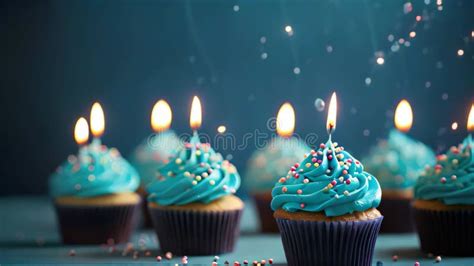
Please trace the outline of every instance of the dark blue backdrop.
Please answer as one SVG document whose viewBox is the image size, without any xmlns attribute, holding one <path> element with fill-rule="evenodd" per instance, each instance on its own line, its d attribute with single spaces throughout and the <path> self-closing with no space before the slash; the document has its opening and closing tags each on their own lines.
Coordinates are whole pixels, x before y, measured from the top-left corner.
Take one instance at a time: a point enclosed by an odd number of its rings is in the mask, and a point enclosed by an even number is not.
<svg viewBox="0 0 474 266">
<path fill-rule="evenodd" d="M 377 139 L 385 136 L 392 124 L 391 114 L 397 102 L 404 97 L 412 103 L 415 114 L 415 123 L 410 134 L 435 148 L 440 145 L 458 143 L 466 134 L 465 126 L 468 109 L 474 98 L 474 56 L 472 32 L 474 28 L 474 1 L 444 1 L 441 12 L 435 1 L 419 1 L 411 6 L 405 1 L 258 1 L 117 1 L 10 1 L 0 3 L 1 116 L 0 195 L 19 193 L 41 193 L 46 191 L 48 174 L 70 153 L 77 152 L 72 136 L 73 125 L 78 116 L 87 115 L 93 100 L 102 101 L 106 113 L 107 125 L 104 142 L 127 154 L 150 132 L 149 113 L 155 101 L 160 98 L 167 98 L 174 111 L 173 128 L 178 132 L 188 132 L 188 113 L 192 95 L 201 96 L 204 110 L 203 132 L 215 134 L 217 125 L 223 124 L 238 137 L 257 128 L 266 131 L 266 122 L 284 101 L 292 102 L 297 112 L 297 132 L 303 135 L 314 132 L 326 138 L 324 127 L 326 112 L 317 112 L 313 103 L 319 97 L 327 100 L 334 89 L 338 92 L 340 106 L 336 139 L 360 158 Z M 242 172 L 252 147 L 244 151 L 232 152 L 234 161 Z M 410 41 L 410 48 L 404 45 L 391 51 L 390 33 L 397 40 L 402 37 Z M 385 57 L 385 65 L 375 64 L 376 54 Z M 290 36 L 285 31 L 285 25 L 292 25 L 294 35 Z M 450 130 L 452 121 L 460 123 L 457 131 Z M 417 34 L 412 40 L 407 36 L 413 28 Z M 423 15 L 423 21 L 416 23 L 416 15 Z M 457 56 L 458 49 L 463 49 L 465 55 Z M 294 73 L 295 66 L 301 70 L 299 74 Z"/>
</svg>

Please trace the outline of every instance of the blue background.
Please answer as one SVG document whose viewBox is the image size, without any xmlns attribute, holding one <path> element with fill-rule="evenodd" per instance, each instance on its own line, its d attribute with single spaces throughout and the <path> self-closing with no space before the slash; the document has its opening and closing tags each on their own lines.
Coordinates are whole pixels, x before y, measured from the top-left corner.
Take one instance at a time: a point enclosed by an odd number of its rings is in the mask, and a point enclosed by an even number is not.
<svg viewBox="0 0 474 266">
<path fill-rule="evenodd" d="M 414 108 L 415 122 L 410 134 L 437 149 L 457 143 L 466 135 L 466 119 L 469 108 L 474 99 L 474 53 L 471 33 L 474 29 L 474 1 L 444 1 L 440 12 L 435 1 L 415 1 L 412 12 L 404 14 L 405 1 L 258 1 L 118 1 L 9 1 L 0 3 L 0 62 L 1 114 L 0 195 L 47 192 L 47 177 L 66 156 L 77 151 L 72 135 L 74 123 L 79 116 L 87 116 L 92 102 L 98 100 L 102 103 L 106 113 L 106 131 L 103 141 L 110 146 L 115 146 L 126 155 L 152 131 L 149 125 L 150 111 L 155 101 L 163 97 L 171 104 L 174 116 L 172 127 L 179 133 L 189 133 L 188 118 L 192 95 L 200 95 L 204 110 L 203 132 L 214 136 L 217 126 L 222 124 L 239 139 L 243 134 L 259 129 L 266 132 L 266 120 L 275 115 L 283 101 L 289 101 L 294 105 L 297 117 L 296 132 L 301 135 L 316 133 L 325 140 L 325 112 L 317 112 L 314 106 L 315 98 L 328 99 L 332 91 L 338 91 L 339 107 L 338 126 L 334 138 L 360 159 L 379 138 L 385 137 L 392 126 L 393 110 L 400 99 L 407 98 Z M 243 174 L 246 161 L 253 149 L 251 144 L 245 151 L 221 151 L 232 154 L 235 163 Z M 410 41 L 411 47 L 402 46 L 396 53 L 391 51 L 392 42 L 387 39 L 390 34 Z M 376 53 L 384 55 L 385 65 L 375 64 Z M 292 26 L 294 33 L 291 37 L 283 30 L 287 24 Z M 413 40 L 406 36 L 414 28 L 417 34 Z M 459 130 L 450 130 L 453 121 L 459 122 Z M 423 22 L 415 23 L 415 15 L 423 15 Z M 301 74 L 294 74 L 294 67 L 300 67 Z M 464 56 L 456 55 L 459 48 L 464 50 Z M 266 52 L 268 56 L 264 61 L 261 54 Z M 259 41 L 264 35 L 266 43 Z"/>
</svg>

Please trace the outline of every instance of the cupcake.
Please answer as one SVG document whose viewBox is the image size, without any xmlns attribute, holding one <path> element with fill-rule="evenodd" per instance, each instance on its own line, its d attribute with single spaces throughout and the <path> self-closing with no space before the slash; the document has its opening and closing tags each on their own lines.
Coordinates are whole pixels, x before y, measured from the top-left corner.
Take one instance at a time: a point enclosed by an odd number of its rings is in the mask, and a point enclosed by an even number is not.
<svg viewBox="0 0 474 266">
<path fill-rule="evenodd" d="M 474 256 L 472 245 L 474 241 L 474 157 L 472 149 L 474 145 L 471 134 L 457 147 L 451 147 L 447 153 L 437 156 L 437 161 L 434 167 L 430 167 L 418 180 L 415 186 L 414 215 L 422 251 L 435 254 L 457 256 Z"/>
<path fill-rule="evenodd" d="M 383 217 L 376 208 L 381 200 L 381 188 L 376 178 L 370 174 L 364 171 L 363 165 L 342 147 L 331 141 L 331 133 L 335 130 L 337 106 L 335 92 L 329 104 L 327 126 L 329 139 L 325 144 L 321 143 L 318 149 L 306 154 L 303 161 L 292 166 L 285 177 L 280 178 L 273 189 L 271 207 L 275 211 L 274 216 L 279 228 L 288 265 L 371 265 L 375 244 Z"/>
<path fill-rule="evenodd" d="M 367 171 L 375 175 L 379 181 L 383 192 L 383 199 L 378 209 L 384 214 L 384 220 L 380 232 L 393 233 L 411 232 L 414 231 L 414 225 L 407 217 L 411 217 L 411 202 L 413 198 L 413 187 L 419 175 L 423 172 L 426 165 L 432 165 L 435 161 L 435 154 L 429 147 L 418 141 L 397 130 L 391 130 L 387 140 L 380 141 L 376 147 L 372 148 L 368 156 L 362 160 Z"/>
<path fill-rule="evenodd" d="M 105 243 L 108 239 L 112 239 L 117 243 L 127 241 L 134 227 L 141 200 L 139 195 L 133 192 L 138 188 L 139 182 L 138 173 L 120 154 L 115 148 L 107 148 L 96 139 L 89 145 L 83 145 L 80 149 L 78 155 L 70 155 L 66 161 L 62 164 L 50 178 L 50 194 L 53 198 L 63 242 L 67 244 L 92 244 Z M 88 127 L 85 119 L 81 118 L 76 125 L 76 131 L 80 130 L 88 132 Z M 87 142 L 87 138 L 78 140 L 79 145 Z"/>
<path fill-rule="evenodd" d="M 244 204 L 239 198 L 233 195 L 240 186 L 240 177 L 235 167 L 212 149 L 209 144 L 201 143 L 196 133 L 168 164 L 160 168 L 158 177 L 147 186 L 148 196 L 148 205 L 153 224 L 159 240 L 161 250 L 171 252 L 177 255 L 210 255 L 231 252 L 238 236 L 240 220 Z"/>
<path fill-rule="evenodd" d="M 304 142 L 294 137 L 290 138 L 274 137 L 263 149 L 255 151 L 249 159 L 244 181 L 244 187 L 254 199 L 257 209 L 259 217 L 261 231 L 266 232 L 278 232 L 278 228 L 273 216 L 273 212 L 270 207 L 270 203 L 272 198 L 271 193 L 273 186 L 280 177 L 285 176 L 288 170 L 287 166 L 292 164 L 297 161 L 301 160 L 303 154 L 307 153 L 310 149 Z"/>
</svg>

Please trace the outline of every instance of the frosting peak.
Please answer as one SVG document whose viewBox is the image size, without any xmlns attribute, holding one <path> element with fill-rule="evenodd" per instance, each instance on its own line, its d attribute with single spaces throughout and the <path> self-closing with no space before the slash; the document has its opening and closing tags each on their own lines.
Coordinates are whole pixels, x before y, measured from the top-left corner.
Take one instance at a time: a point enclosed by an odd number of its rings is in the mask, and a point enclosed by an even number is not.
<svg viewBox="0 0 474 266">
<path fill-rule="evenodd" d="M 99 140 L 95 139 L 91 144 L 80 148 L 78 155 L 70 155 L 65 163 L 59 166 L 54 174 L 50 177 L 50 194 L 54 197 L 66 196 L 91 197 L 115 193 L 128 192 L 132 192 L 137 189 L 139 182 L 139 177 L 136 171 L 120 154 L 117 149 L 113 148 L 109 149 L 105 145 L 101 145 Z"/>
<path fill-rule="evenodd" d="M 456 146 L 451 147 L 446 154 L 437 155 L 437 161 L 434 167 L 428 167 L 423 175 L 419 178 L 415 187 L 415 198 L 427 200 L 439 200 L 448 205 L 461 204 L 466 204 L 470 205 L 474 204 L 474 156 L 472 151 L 474 144 L 471 134 L 464 139 L 463 143 Z"/>
<path fill-rule="evenodd" d="M 183 148 L 178 151 L 175 157 L 172 158 L 169 163 L 158 169 L 159 177 L 146 186 L 149 194 L 148 200 L 163 205 L 182 205 L 194 202 L 200 202 L 207 203 L 224 196 L 236 192 L 240 185 L 240 177 L 235 167 L 228 160 L 223 160 L 221 155 L 213 150 L 209 144 L 200 142 L 197 134 L 195 134 L 189 143 L 185 143 Z"/>
<path fill-rule="evenodd" d="M 342 147 L 338 147 L 338 145 L 330 140 L 325 144 L 321 144 L 317 151 L 313 150 L 309 153 L 301 163 L 297 163 L 291 167 L 287 175 L 281 178 L 273 189 L 272 194 L 273 198 L 271 205 L 273 210 L 281 208 L 290 212 L 300 211 L 319 212 L 324 211 L 327 216 L 338 216 L 357 211 L 364 211 L 378 206 L 381 199 L 381 193 L 380 186 L 376 178 L 364 171 L 363 165 Z"/>
</svg>

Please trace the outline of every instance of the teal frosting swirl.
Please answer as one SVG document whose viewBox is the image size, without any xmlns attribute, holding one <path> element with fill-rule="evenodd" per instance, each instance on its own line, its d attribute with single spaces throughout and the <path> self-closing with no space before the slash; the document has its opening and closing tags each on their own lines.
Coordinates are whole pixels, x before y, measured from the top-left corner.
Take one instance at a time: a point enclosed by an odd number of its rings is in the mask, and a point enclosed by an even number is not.
<svg viewBox="0 0 474 266">
<path fill-rule="evenodd" d="M 423 171 L 425 166 L 435 163 L 435 154 L 429 147 L 418 141 L 411 138 L 405 134 L 397 130 L 391 130 L 389 134 L 388 140 L 380 141 L 376 147 L 372 148 L 368 156 L 362 160 L 366 170 L 376 176 L 381 185 L 382 189 L 408 189 L 413 187 L 417 179 Z"/>
<path fill-rule="evenodd" d="M 321 144 L 317 151 L 312 150 L 300 164 L 298 163 L 291 167 L 286 177 L 280 179 L 273 189 L 272 194 L 273 198 L 271 204 L 273 210 L 281 209 L 291 212 L 301 211 L 316 212 L 324 211 L 326 216 L 338 216 L 359 211 L 364 211 L 378 206 L 381 199 L 381 190 L 378 181 L 370 174 L 364 171 L 363 165 L 349 153 L 345 151 L 343 147 L 339 147 L 329 139 L 326 144 Z"/>
<path fill-rule="evenodd" d="M 147 185 L 148 199 L 150 202 L 154 202 L 160 205 L 182 205 L 194 202 L 210 203 L 212 201 L 235 192 L 240 187 L 240 177 L 235 167 L 228 160 L 223 160 L 221 155 L 213 150 L 209 144 L 201 143 L 196 133 L 191 139 L 190 143 L 185 143 L 184 148 L 180 149 L 170 162 L 159 169 L 159 176 L 153 181 Z"/>
<path fill-rule="evenodd" d="M 52 197 L 70 196 L 85 197 L 91 197 L 124 192 L 132 192 L 136 190 L 139 184 L 139 177 L 136 171 L 120 154 L 117 149 L 113 148 L 109 149 L 105 145 L 101 145 L 99 140 L 94 140 L 91 144 L 80 148 L 78 155 L 70 155 L 65 163 L 59 166 L 56 171 L 50 178 L 50 193 Z"/>
<path fill-rule="evenodd" d="M 296 138 L 285 139 L 280 137 L 276 137 L 271 140 L 263 149 L 255 151 L 249 159 L 247 169 L 243 183 L 246 190 L 254 192 L 259 191 L 271 191 L 275 183 L 280 177 L 285 176 L 288 170 L 288 166 L 300 161 L 305 153 L 310 152 L 310 147 L 304 142 Z"/>
<path fill-rule="evenodd" d="M 426 200 L 439 200 L 448 205 L 459 204 L 474 205 L 474 156 L 472 150 L 474 146 L 472 135 L 468 135 L 461 145 L 451 147 L 448 152 L 437 156 L 437 163 L 432 167 L 427 168 L 425 173 L 418 180 L 415 187 L 415 198 Z"/>
<path fill-rule="evenodd" d="M 182 142 L 172 130 L 168 130 L 163 132 L 152 135 L 140 144 L 134 151 L 131 157 L 131 163 L 137 170 L 141 179 L 141 185 L 144 186 L 154 180 L 157 174 L 157 169 L 169 162 L 169 159 L 174 156 L 177 150 L 182 146 Z"/>
</svg>

